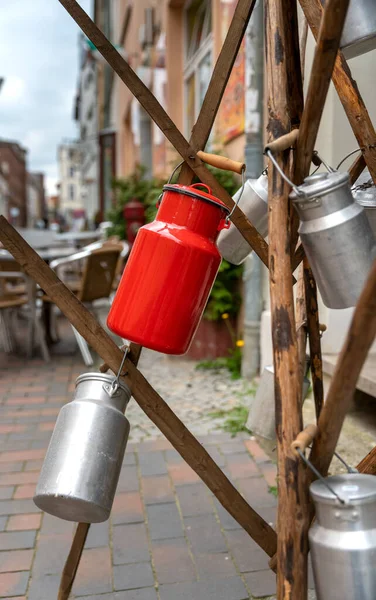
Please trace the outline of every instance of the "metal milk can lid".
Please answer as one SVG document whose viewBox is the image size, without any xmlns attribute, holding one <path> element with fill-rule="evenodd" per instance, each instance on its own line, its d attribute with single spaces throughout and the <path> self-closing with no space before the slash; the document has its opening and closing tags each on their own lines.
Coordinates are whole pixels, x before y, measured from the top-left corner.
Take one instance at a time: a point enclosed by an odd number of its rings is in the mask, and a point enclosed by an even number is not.
<svg viewBox="0 0 376 600">
<path fill-rule="evenodd" d="M 376 187 L 373 181 L 368 169 L 365 169 L 363 173 L 359 177 L 356 182 L 351 189 L 353 196 L 357 203 L 367 208 L 376 208 Z"/>
<path fill-rule="evenodd" d="M 304 202 L 305 200 L 309 200 L 315 197 L 319 197 L 332 192 L 349 183 L 349 174 L 346 172 L 333 171 L 333 172 L 316 173 L 305 178 L 302 185 L 298 186 L 300 191 L 303 192 L 304 196 L 298 196 L 295 191 L 291 192 L 290 199 L 295 202 Z"/>
<path fill-rule="evenodd" d="M 342 475 L 334 476 L 326 478 L 325 480 L 336 494 L 347 503 L 353 503 L 357 505 L 361 504 L 365 504 L 376 500 L 376 480 L 375 476 L 365 474 L 351 473 L 347 473 Z M 329 504 L 338 506 L 339 502 L 337 498 L 322 480 L 315 480 L 310 487 L 310 491 L 314 501 L 320 504 Z"/>
<path fill-rule="evenodd" d="M 88 382 L 99 382 L 98 393 L 102 389 L 109 390 L 115 379 L 115 375 L 96 372 L 89 372 L 81 375 L 77 378 L 75 384 L 77 389 L 81 383 Z M 118 384 L 118 389 L 117 396 L 122 392 L 125 397 L 129 399 L 131 395 L 131 391 L 127 385 L 123 380 L 119 379 Z"/>
</svg>

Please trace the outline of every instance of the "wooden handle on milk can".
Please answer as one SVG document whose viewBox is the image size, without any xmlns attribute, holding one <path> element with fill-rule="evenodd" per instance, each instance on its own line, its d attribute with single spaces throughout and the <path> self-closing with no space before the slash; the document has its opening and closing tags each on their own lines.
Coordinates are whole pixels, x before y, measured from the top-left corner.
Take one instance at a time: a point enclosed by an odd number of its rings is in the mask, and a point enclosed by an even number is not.
<svg viewBox="0 0 376 600">
<path fill-rule="evenodd" d="M 309 424 L 303 431 L 299 433 L 296 439 L 291 443 L 291 448 L 294 454 L 298 455 L 298 449 L 302 452 L 311 444 L 317 433 L 318 429 L 315 424 Z"/>
<path fill-rule="evenodd" d="M 241 174 L 245 167 L 245 163 L 240 162 L 218 155 L 207 153 L 202 151 L 198 151 L 197 156 L 204 162 L 214 167 L 224 170 L 232 171 L 236 173 Z"/>
</svg>

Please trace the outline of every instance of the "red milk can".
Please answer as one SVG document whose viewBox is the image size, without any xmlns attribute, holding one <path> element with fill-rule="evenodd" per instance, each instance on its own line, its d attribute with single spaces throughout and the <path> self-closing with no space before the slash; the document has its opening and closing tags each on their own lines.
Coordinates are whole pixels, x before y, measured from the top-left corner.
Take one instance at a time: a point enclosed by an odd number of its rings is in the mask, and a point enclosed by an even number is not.
<svg viewBox="0 0 376 600">
<path fill-rule="evenodd" d="M 132 244 L 135 240 L 137 233 L 141 226 L 145 225 L 145 212 L 143 204 L 136 198 L 133 198 L 124 206 L 123 213 L 124 220 L 126 221 L 126 237 L 128 242 Z"/>
<path fill-rule="evenodd" d="M 140 228 L 127 263 L 107 320 L 108 328 L 122 337 L 152 349 L 169 354 L 184 354 L 188 349 L 201 317 L 221 262 L 221 257 L 215 243 L 220 230 L 226 227 L 226 217 L 229 211 L 224 203 L 212 195 L 209 187 L 200 183 L 189 186 L 169 184 L 164 186 L 162 199 L 155 221 Z M 202 191 L 201 187 L 207 188 L 208 192 Z"/>
</svg>

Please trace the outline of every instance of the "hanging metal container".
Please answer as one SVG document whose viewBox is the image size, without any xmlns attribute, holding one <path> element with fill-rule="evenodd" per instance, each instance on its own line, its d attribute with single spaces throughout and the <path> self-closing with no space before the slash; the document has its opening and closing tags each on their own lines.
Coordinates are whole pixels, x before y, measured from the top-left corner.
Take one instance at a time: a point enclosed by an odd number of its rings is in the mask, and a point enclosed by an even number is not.
<svg viewBox="0 0 376 600">
<path fill-rule="evenodd" d="M 220 230 L 227 226 L 226 217 L 230 211 L 223 202 L 214 196 L 208 186 L 201 184 L 186 186 L 175 184 L 164 185 L 162 198 L 155 221 L 140 228 L 135 241 L 107 320 L 108 327 L 118 335 L 149 348 L 169 354 L 184 354 L 188 349 L 205 307 L 221 261 L 221 256 L 215 244 Z"/>
<path fill-rule="evenodd" d="M 270 440 L 275 440 L 276 436 L 275 427 L 275 392 L 274 367 L 271 365 L 265 367 L 261 376 L 259 384 L 254 398 L 251 405 L 246 426 L 253 433 Z M 304 402 L 309 390 L 310 384 L 307 374 L 309 367 L 309 357 L 306 358 L 306 372 L 303 381 L 303 386 L 302 397 Z"/>
<path fill-rule="evenodd" d="M 46 512 L 69 521 L 95 523 L 107 520 L 111 510 L 130 429 L 129 422 L 123 414 L 131 395 L 129 388 L 121 381 L 114 387 L 115 378 L 111 375 L 96 373 L 86 373 L 76 379 L 76 387 L 74 399 L 62 408 L 59 414 L 43 464 L 36 490 L 34 501 L 37 506 Z"/>
<path fill-rule="evenodd" d="M 309 488 L 316 507 L 316 519 L 309 533 L 310 545 L 317 600 L 375 600 L 376 593 L 376 478 L 370 475 L 360 474 L 346 474 L 315 481 Z M 337 498 L 331 490 L 335 492 L 343 502 Z M 330 484 L 331 491 L 324 483 Z"/>
<path fill-rule="evenodd" d="M 367 168 L 360 176 L 352 188 L 352 193 L 356 202 L 362 206 L 370 224 L 373 232 L 376 238 L 376 187 L 370 174 Z"/>
<path fill-rule="evenodd" d="M 294 189 L 290 196 L 300 216 L 300 225 L 299 232 L 304 249 L 309 261 L 324 303 L 328 308 L 339 309 L 355 306 L 371 266 L 375 247 L 375 238 L 363 209 L 359 204 L 355 203 L 350 190 L 348 173 L 333 171 L 328 173 L 320 173 L 307 177 L 302 185 Z"/>
<path fill-rule="evenodd" d="M 236 203 L 241 195 L 238 205 L 243 212 L 258 231 L 262 237 L 267 237 L 268 231 L 268 175 L 262 174 L 257 180 L 249 179 L 245 182 L 244 189 L 240 188 L 232 198 Z M 237 265 L 242 263 L 253 250 L 232 222 L 229 228 L 222 231 L 219 236 L 217 245 L 222 257 L 231 263 Z"/>
<path fill-rule="evenodd" d="M 350 0 L 340 44 L 340 47 L 346 59 L 349 59 L 366 53 L 376 48 L 376 0 Z"/>
</svg>

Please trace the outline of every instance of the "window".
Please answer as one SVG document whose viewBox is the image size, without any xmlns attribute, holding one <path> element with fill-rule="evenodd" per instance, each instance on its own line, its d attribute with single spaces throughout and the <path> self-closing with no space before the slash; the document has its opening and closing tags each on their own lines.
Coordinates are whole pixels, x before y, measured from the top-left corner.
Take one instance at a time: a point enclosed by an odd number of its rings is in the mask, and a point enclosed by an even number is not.
<svg viewBox="0 0 376 600">
<path fill-rule="evenodd" d="M 74 177 L 75 173 L 75 168 L 73 167 L 69 167 L 69 177 L 72 178 Z"/>
<path fill-rule="evenodd" d="M 69 187 L 69 199 L 72 201 L 74 201 L 75 197 L 75 186 L 72 184 L 70 184 Z"/>
<path fill-rule="evenodd" d="M 188 136 L 191 132 L 192 128 L 198 116 L 210 80 L 212 69 L 212 65 L 211 0 L 192 0 L 187 6 L 185 10 L 184 20 L 185 32 L 185 63 L 184 76 L 185 98 L 185 128 Z"/>
</svg>

